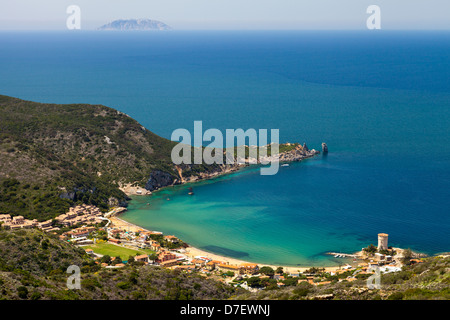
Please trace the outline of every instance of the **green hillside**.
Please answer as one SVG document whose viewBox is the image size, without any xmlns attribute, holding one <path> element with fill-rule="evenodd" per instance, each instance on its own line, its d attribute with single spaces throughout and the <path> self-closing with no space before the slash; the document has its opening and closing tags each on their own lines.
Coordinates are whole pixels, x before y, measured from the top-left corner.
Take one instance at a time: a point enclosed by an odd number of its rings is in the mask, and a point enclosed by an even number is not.
<svg viewBox="0 0 450 320">
<path fill-rule="evenodd" d="M 248 292 L 235 298 L 246 300 L 320 300 L 324 299 L 335 300 L 450 300 L 450 255 L 423 258 L 420 263 L 403 266 L 401 271 L 381 274 L 380 289 L 368 289 L 367 280 L 370 274 L 357 274 L 354 281 L 349 281 L 347 277 L 353 277 L 354 270 L 350 270 L 339 275 L 331 275 L 318 269 L 312 271 L 316 285 L 285 275 L 285 280 L 281 281 L 285 287 L 279 288 L 274 279 L 264 280 L 270 284 L 262 290 L 255 292 Z M 261 287 L 261 280 L 254 277 L 247 280 L 252 287 Z M 307 278 L 304 275 L 303 280 Z M 271 282 L 276 284 L 270 285 Z"/>
<path fill-rule="evenodd" d="M 202 179 L 237 168 L 237 164 L 226 165 L 210 164 L 182 164 L 177 167 L 171 162 L 171 152 L 176 143 L 160 137 L 146 129 L 135 120 L 123 113 L 111 108 L 100 105 L 74 104 L 58 104 L 38 103 L 0 95 L 0 214 L 22 215 L 26 218 L 42 221 L 53 218 L 60 214 L 67 212 L 70 206 L 83 203 L 95 205 L 106 211 L 112 206 L 126 206 L 127 197 L 118 186 L 130 183 L 144 187 L 151 191 L 170 185 L 181 183 L 181 179 Z M 298 144 L 280 144 L 280 153 L 294 152 L 289 158 L 293 161 L 304 155 L 295 152 Z M 250 155 L 248 146 L 245 155 Z"/>
<path fill-rule="evenodd" d="M 143 266 L 139 263 L 129 264 L 119 269 L 110 269 L 102 268 L 97 264 L 81 249 L 73 246 L 39 230 L 25 229 L 12 231 L 0 229 L 0 300 L 19 300 L 23 299 L 32 300 L 110 300 L 114 299 L 179 300 L 227 299 L 231 296 L 243 291 L 203 277 L 155 267 Z M 81 290 L 68 290 L 66 285 L 69 275 L 66 271 L 69 265 L 77 265 L 81 272 Z"/>
<path fill-rule="evenodd" d="M 124 203 L 126 195 L 119 190 L 118 183 L 138 182 L 142 187 L 149 178 L 150 173 L 155 170 L 161 170 L 176 178 L 177 174 L 170 160 L 170 152 L 174 143 L 152 133 L 128 116 L 116 110 L 100 105 L 73 104 L 65 105 L 37 103 L 0 95 L 0 213 L 22 214 L 26 217 L 44 220 L 65 212 L 70 205 L 80 202 L 96 205 L 105 210 L 113 203 Z"/>
</svg>

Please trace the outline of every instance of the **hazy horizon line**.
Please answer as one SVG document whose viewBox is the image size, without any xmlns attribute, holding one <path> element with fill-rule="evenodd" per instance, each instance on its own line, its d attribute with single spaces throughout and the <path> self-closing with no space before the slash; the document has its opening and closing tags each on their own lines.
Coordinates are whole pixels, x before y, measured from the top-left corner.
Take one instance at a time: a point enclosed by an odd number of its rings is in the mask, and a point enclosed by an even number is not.
<svg viewBox="0 0 450 320">
<path fill-rule="evenodd" d="M 415 31 L 413 32 L 422 31 L 426 32 L 429 31 L 441 31 L 450 32 L 450 29 L 440 28 L 415 29 L 407 28 L 386 28 L 375 30 L 369 30 L 365 28 L 346 28 L 341 28 L 272 28 L 274 29 L 266 28 L 238 28 L 234 29 L 220 28 L 183 28 L 177 29 L 173 28 L 170 30 L 101 30 L 98 28 L 94 29 L 90 28 L 71 30 L 64 28 L 57 29 L 51 28 L 25 29 L 16 29 L 0 28 L 0 32 L 16 31 L 33 32 L 47 31 L 64 32 L 91 32 L 93 31 L 130 33 L 128 32 L 145 33 L 158 33 L 167 32 L 190 31 L 364 31 L 377 33 L 387 31 Z"/>
</svg>

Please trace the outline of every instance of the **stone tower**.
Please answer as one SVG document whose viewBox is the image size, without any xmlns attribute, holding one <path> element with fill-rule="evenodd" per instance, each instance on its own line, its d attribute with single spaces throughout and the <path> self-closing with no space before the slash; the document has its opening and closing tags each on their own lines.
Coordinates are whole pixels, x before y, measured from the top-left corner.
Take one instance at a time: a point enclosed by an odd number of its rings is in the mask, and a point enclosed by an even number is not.
<svg viewBox="0 0 450 320">
<path fill-rule="evenodd" d="M 378 250 L 387 250 L 388 248 L 388 234 L 384 233 L 379 233 L 378 236 Z"/>
</svg>

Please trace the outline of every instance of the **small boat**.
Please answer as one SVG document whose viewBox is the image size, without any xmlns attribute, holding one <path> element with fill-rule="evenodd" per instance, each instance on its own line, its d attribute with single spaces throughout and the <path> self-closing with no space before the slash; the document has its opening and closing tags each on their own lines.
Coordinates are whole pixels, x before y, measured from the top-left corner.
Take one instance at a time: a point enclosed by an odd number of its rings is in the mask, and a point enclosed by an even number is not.
<svg viewBox="0 0 450 320">
<path fill-rule="evenodd" d="M 165 199 L 168 201 L 171 199 L 169 198 Z"/>
<path fill-rule="evenodd" d="M 289 166 L 289 164 L 282 164 L 281 167 L 285 167 Z"/>
<path fill-rule="evenodd" d="M 193 191 L 192 187 L 189 188 L 189 193 L 187 194 L 192 195 L 194 194 Z"/>
</svg>

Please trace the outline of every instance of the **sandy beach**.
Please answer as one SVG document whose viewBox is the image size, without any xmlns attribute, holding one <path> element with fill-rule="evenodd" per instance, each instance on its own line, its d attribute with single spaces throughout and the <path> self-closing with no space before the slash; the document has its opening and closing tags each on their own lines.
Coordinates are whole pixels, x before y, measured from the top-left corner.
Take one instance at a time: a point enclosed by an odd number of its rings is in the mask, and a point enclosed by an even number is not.
<svg viewBox="0 0 450 320">
<path fill-rule="evenodd" d="M 219 255 L 196 248 L 189 245 L 185 253 L 189 258 L 193 258 L 197 256 L 202 256 L 228 264 L 237 266 L 245 263 L 256 263 Z M 156 230 L 149 230 L 121 219 L 117 215 L 113 215 L 110 219 L 113 225 L 131 232 L 146 231 L 158 231 Z M 144 189 L 129 184 L 127 185 L 121 186 L 121 190 L 125 192 L 129 196 L 137 196 L 152 194 Z M 257 263 L 260 266 L 269 266 L 275 269 L 282 267 L 285 272 L 292 273 L 302 272 L 312 267 L 283 266 L 259 263 Z M 235 172 L 238 171 L 234 168 L 206 178 L 210 178 Z M 329 272 L 332 272 L 340 269 L 339 265 L 332 267 L 320 267 Z"/>
<path fill-rule="evenodd" d="M 284 272 L 292 273 L 303 272 L 311 267 L 282 266 L 274 265 L 245 261 L 212 253 L 190 246 L 186 250 L 185 254 L 190 258 L 193 258 L 197 256 L 201 256 L 209 258 L 213 260 L 220 261 L 226 264 L 233 265 L 237 266 L 246 263 L 254 263 L 259 265 L 260 267 L 265 266 L 271 266 L 275 271 L 279 266 L 283 268 Z M 111 222 L 115 227 L 122 228 L 128 231 L 134 232 L 145 231 L 153 231 L 141 227 L 131 223 L 125 221 L 115 216 L 110 217 Z M 324 267 L 325 271 L 332 272 L 340 269 L 340 267 L 336 266 L 334 267 Z"/>
<path fill-rule="evenodd" d="M 149 191 L 144 188 L 137 186 L 133 186 L 135 185 L 128 183 L 130 184 L 119 185 L 119 189 L 129 196 L 136 195 L 149 195 L 153 193 Z"/>
<path fill-rule="evenodd" d="M 122 228 L 128 231 L 132 232 L 151 231 L 136 225 L 128 222 L 121 219 L 116 216 L 115 216 L 108 218 L 110 219 L 113 226 L 118 228 Z"/>
<path fill-rule="evenodd" d="M 246 263 L 255 263 L 260 267 L 265 266 L 269 266 L 275 270 L 279 267 L 283 268 L 284 272 L 291 273 L 303 272 L 311 267 L 280 266 L 253 262 L 251 262 L 222 256 L 215 254 L 190 246 L 191 247 L 186 248 L 186 255 L 192 258 L 198 256 L 203 256 L 215 260 L 225 262 L 226 264 L 233 265 L 237 266 Z M 335 271 L 339 269 L 339 267 L 324 267 L 325 270 L 329 272 Z"/>
</svg>

